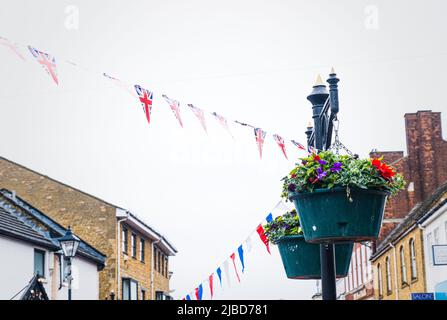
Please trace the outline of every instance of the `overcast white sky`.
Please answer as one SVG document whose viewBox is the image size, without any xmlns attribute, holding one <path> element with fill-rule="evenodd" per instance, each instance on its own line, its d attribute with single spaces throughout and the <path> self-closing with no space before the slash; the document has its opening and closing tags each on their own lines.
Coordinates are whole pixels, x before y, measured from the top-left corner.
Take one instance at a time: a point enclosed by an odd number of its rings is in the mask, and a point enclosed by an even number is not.
<svg viewBox="0 0 447 320">
<path fill-rule="evenodd" d="M 443 112 L 443 124 L 446 129 L 445 76 L 447 72 L 446 1 L 321 1 L 210 0 L 118 1 L 44 1 L 2 0 L 0 14 L 0 36 L 31 45 L 56 56 L 60 83 L 59 88 L 25 50 L 26 63 L 0 45 L 0 135 L 0 155 L 133 211 L 168 237 L 180 251 L 172 261 L 174 297 L 179 298 L 193 289 L 230 255 L 279 200 L 282 178 L 301 154 L 288 144 L 290 162 L 286 161 L 270 136 L 265 140 L 264 160 L 260 161 L 251 129 L 232 127 L 235 141 L 212 119 L 208 118 L 209 136 L 205 134 L 194 116 L 183 106 L 184 129 L 180 128 L 170 109 L 161 99 L 162 93 L 187 103 L 262 127 L 267 131 L 305 142 L 304 130 L 311 117 L 311 107 L 306 98 L 319 72 L 325 79 L 333 65 L 340 78 L 340 120 L 342 141 L 354 151 L 365 157 L 372 148 L 383 150 L 405 150 L 404 113 L 427 109 Z M 254 238 L 255 249 L 246 258 L 247 267 L 241 283 L 217 292 L 215 297 L 225 299 L 309 299 L 315 291 L 315 281 L 287 280 L 277 249 L 269 256 L 258 239 Z M 138 100 L 100 77 L 102 71 L 155 91 L 151 125 L 147 124 Z M 87 72 L 63 62 L 66 58 L 99 73 Z M 78 10 L 78 25 L 73 25 L 71 4 Z"/>
</svg>

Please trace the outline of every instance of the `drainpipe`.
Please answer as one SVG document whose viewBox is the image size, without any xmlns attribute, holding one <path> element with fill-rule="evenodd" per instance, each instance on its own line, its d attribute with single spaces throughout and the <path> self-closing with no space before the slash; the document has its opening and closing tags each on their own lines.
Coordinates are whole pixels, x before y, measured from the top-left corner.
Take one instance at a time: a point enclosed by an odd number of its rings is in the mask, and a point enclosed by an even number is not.
<svg viewBox="0 0 447 320">
<path fill-rule="evenodd" d="M 154 300 L 154 294 L 155 296 L 154 287 L 154 261 L 156 257 L 155 258 L 154 251 L 154 245 L 160 242 L 161 240 L 161 238 L 158 239 L 158 240 L 151 242 L 151 280 L 151 300 Z"/>
<path fill-rule="evenodd" d="M 128 216 L 125 217 L 121 219 L 118 219 L 117 224 L 117 272 L 117 291 L 116 300 L 120 300 L 121 298 L 120 292 L 121 290 L 120 271 L 120 267 L 121 247 L 121 242 L 120 237 L 121 233 L 121 229 L 120 227 L 122 222 L 128 219 Z"/>
<path fill-rule="evenodd" d="M 391 242 L 390 245 L 393 249 L 394 263 L 394 273 L 395 279 L 394 284 L 396 295 L 396 300 L 399 300 L 398 282 L 398 276 L 397 265 L 397 261 L 396 248 Z"/>
</svg>

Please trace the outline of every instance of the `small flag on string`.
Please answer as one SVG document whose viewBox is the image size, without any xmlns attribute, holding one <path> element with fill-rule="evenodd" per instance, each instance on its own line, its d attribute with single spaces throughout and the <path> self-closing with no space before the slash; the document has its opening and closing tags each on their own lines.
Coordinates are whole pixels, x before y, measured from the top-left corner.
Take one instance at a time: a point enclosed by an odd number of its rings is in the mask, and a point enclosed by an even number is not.
<svg viewBox="0 0 447 320">
<path fill-rule="evenodd" d="M 47 72 L 52 78 L 57 85 L 58 85 L 58 80 L 56 66 L 56 62 L 55 57 L 52 56 L 46 53 L 40 51 L 35 48 L 28 46 L 28 48 L 31 53 L 36 59 L 36 60 Z"/>
<path fill-rule="evenodd" d="M 188 105 L 195 115 L 199 120 L 202 126 L 206 133 L 207 133 L 207 129 L 205 119 L 205 115 L 203 110 L 192 105 L 193 104 L 188 104 Z"/>
<path fill-rule="evenodd" d="M 257 232 L 261 240 L 264 244 L 265 245 L 267 250 L 269 254 L 271 254 L 267 237 L 266 236 L 263 228 L 261 224 L 260 223 L 256 229 L 256 233 Z"/>
<path fill-rule="evenodd" d="M 180 125 L 183 129 L 183 126 L 180 114 L 180 103 L 176 100 L 168 98 L 167 96 L 163 94 L 162 96 L 169 105 L 175 116 L 179 122 Z"/>
<path fill-rule="evenodd" d="M 226 118 L 220 115 L 215 112 L 211 113 L 227 131 L 232 137 L 233 138 L 234 138 L 230 130 L 229 129 L 228 123 Z"/>
<path fill-rule="evenodd" d="M 18 47 L 17 45 L 5 38 L 0 37 L 0 45 L 2 45 L 8 48 L 12 51 L 13 51 L 15 55 L 19 57 L 21 60 L 26 61 L 23 55 L 19 52 Z"/>
<path fill-rule="evenodd" d="M 252 246 L 251 235 L 245 240 L 245 244 L 246 250 L 247 252 L 251 252 L 252 248 Z"/>
<path fill-rule="evenodd" d="M 260 128 L 254 128 L 254 132 L 256 141 L 261 159 L 262 159 L 262 150 L 264 141 L 266 134 L 267 133 Z"/>
<path fill-rule="evenodd" d="M 195 290 L 195 295 L 197 300 L 202 300 L 203 290 L 202 284 L 200 284 Z"/>
<path fill-rule="evenodd" d="M 238 252 L 242 267 L 242 272 L 243 274 L 245 269 L 244 258 L 244 252 L 243 247 L 241 244 L 238 248 Z"/>
<path fill-rule="evenodd" d="M 103 73 L 103 76 L 108 79 L 112 81 L 113 81 L 114 84 L 130 93 L 133 97 L 137 97 L 135 93 L 129 88 L 131 87 L 119 79 L 112 76 L 106 73 Z M 75 66 L 77 65 L 75 64 L 74 64 Z M 71 63 L 70 61 L 69 63 Z"/>
<path fill-rule="evenodd" d="M 221 288 L 222 286 L 222 275 L 221 277 L 222 272 L 220 267 L 218 267 L 216 271 L 216 272 L 218 275 L 219 280 L 220 284 Z"/>
<path fill-rule="evenodd" d="M 138 85 L 135 85 L 134 87 L 142 106 L 148 122 L 150 125 L 150 119 L 152 106 L 153 98 L 153 92 L 149 91 L 150 90 L 145 89 Z"/>
<path fill-rule="evenodd" d="M 231 287 L 231 280 L 229 276 L 229 263 L 228 258 L 224 263 L 223 267 L 224 269 L 224 275 L 225 275 L 228 287 Z"/>
<path fill-rule="evenodd" d="M 273 134 L 274 139 L 282 151 L 286 159 L 288 159 L 285 148 L 285 142 L 283 138 L 277 134 Z"/>
<path fill-rule="evenodd" d="M 232 253 L 230 257 L 231 257 L 233 264 L 234 268 L 238 281 L 239 282 L 240 282 L 240 278 L 238 273 L 235 261 L 235 253 Z"/>
<path fill-rule="evenodd" d="M 305 146 L 298 142 L 294 140 L 291 140 L 292 143 L 300 149 L 305 151 L 306 150 Z"/>
<path fill-rule="evenodd" d="M 191 300 L 191 298 L 189 294 L 186 296 L 186 300 Z"/>
<path fill-rule="evenodd" d="M 269 213 L 267 217 L 266 216 L 266 221 L 269 223 L 273 221 L 273 217 L 272 213 Z"/>
<path fill-rule="evenodd" d="M 212 273 L 209 277 L 209 282 L 210 294 L 212 300 L 213 297 L 213 275 Z"/>
</svg>

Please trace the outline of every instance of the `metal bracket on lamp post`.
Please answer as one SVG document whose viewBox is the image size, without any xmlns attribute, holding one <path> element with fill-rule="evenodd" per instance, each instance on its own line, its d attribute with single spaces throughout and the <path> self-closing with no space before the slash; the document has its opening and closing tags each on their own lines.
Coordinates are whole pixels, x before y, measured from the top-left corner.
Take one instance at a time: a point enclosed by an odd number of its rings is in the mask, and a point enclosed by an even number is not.
<svg viewBox="0 0 447 320">
<path fill-rule="evenodd" d="M 327 81 L 329 84 L 329 92 L 319 75 L 312 92 L 307 98 L 312 104 L 313 116 L 313 127 L 310 123 L 305 132 L 307 136 L 307 145 L 314 147 L 317 151 L 326 150 L 331 146 L 333 127 L 333 120 L 335 119 L 339 109 L 338 92 L 338 84 L 339 80 L 336 75 L 333 68 Z M 336 277 L 334 244 L 329 242 L 320 244 L 321 277 L 322 287 L 322 300 L 336 300 Z"/>
</svg>

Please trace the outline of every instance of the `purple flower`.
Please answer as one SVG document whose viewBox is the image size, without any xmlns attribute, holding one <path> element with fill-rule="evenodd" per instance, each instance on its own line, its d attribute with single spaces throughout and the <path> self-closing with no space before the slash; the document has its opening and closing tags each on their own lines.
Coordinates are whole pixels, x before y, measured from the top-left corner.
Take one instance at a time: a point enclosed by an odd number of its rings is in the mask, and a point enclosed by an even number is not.
<svg viewBox="0 0 447 320">
<path fill-rule="evenodd" d="M 292 183 L 288 185 L 288 191 L 293 192 L 296 190 L 296 185 Z"/>
<path fill-rule="evenodd" d="M 330 170 L 332 172 L 340 172 L 342 169 L 342 164 L 341 162 L 338 162 L 334 163 Z"/>
<path fill-rule="evenodd" d="M 324 165 L 327 163 L 325 160 L 318 160 L 319 164 L 323 166 Z"/>
<path fill-rule="evenodd" d="M 323 178 L 327 176 L 327 172 L 323 171 L 323 169 L 319 167 L 318 169 L 317 167 L 317 178 L 318 180 L 322 180 Z"/>
</svg>

